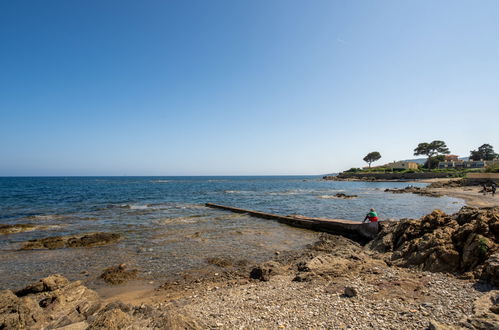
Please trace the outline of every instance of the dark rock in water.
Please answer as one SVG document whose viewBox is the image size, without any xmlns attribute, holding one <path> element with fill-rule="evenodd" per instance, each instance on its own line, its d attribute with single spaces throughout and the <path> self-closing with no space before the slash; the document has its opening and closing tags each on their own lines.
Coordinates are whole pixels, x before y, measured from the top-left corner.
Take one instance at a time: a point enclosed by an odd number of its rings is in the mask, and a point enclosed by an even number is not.
<svg viewBox="0 0 499 330">
<path fill-rule="evenodd" d="M 349 199 L 356 198 L 359 196 L 357 195 L 347 195 L 343 193 L 338 193 L 334 195 L 336 196 L 334 197 L 345 199 Z"/>
<path fill-rule="evenodd" d="M 106 245 L 115 243 L 122 239 L 122 235 L 114 233 L 99 232 L 95 233 L 89 233 L 74 235 L 49 237 L 41 239 L 31 240 L 23 244 L 21 248 L 22 250 L 43 249 L 73 248 L 86 247 L 92 247 Z"/>
<path fill-rule="evenodd" d="M 206 262 L 213 265 L 224 268 L 227 267 L 228 267 L 234 264 L 234 262 L 233 260 L 229 258 L 215 257 L 211 257 L 206 259 Z"/>
<path fill-rule="evenodd" d="M 0 234 L 10 234 L 29 231 L 46 228 L 44 226 L 40 226 L 31 224 L 13 224 L 15 225 L 0 224 Z"/>
<path fill-rule="evenodd" d="M 100 276 L 100 278 L 104 280 L 107 283 L 115 285 L 116 284 L 121 284 L 129 280 L 136 279 L 139 273 L 137 269 L 130 270 L 126 270 L 126 265 L 124 264 L 118 265 L 120 266 L 106 268 Z"/>
<path fill-rule="evenodd" d="M 492 283 L 496 283 L 498 263 L 498 258 L 493 256 L 495 252 L 499 250 L 499 233 L 497 229 L 499 222 L 499 207 L 478 209 L 467 207 L 463 207 L 459 212 L 453 215 L 447 215 L 441 211 L 437 210 L 419 220 L 404 219 L 397 222 L 384 224 L 380 233 L 368 246 L 373 250 L 381 252 L 388 252 L 388 261 L 398 266 L 416 266 L 421 269 L 436 272 L 456 272 L 460 273 L 475 272 L 479 278 L 481 268 L 484 268 L 482 277 Z"/>
<path fill-rule="evenodd" d="M 443 195 L 439 193 L 431 191 L 425 188 L 415 187 L 411 186 L 407 186 L 406 188 L 400 189 L 395 188 L 393 189 L 388 188 L 383 191 L 385 192 L 389 192 L 398 194 L 403 193 L 411 193 L 425 196 L 434 197 L 442 197 Z"/>
<path fill-rule="evenodd" d="M 353 297 L 357 296 L 357 290 L 355 288 L 351 287 L 345 287 L 344 292 L 344 296 L 349 297 Z"/>
</svg>

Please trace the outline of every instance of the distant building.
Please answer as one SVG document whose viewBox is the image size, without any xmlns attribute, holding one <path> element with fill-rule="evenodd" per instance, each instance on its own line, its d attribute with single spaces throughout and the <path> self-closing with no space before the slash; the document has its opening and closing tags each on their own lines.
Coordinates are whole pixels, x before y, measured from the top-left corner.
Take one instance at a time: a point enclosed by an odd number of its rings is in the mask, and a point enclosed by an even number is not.
<svg viewBox="0 0 499 330">
<path fill-rule="evenodd" d="M 383 167 L 390 168 L 396 170 L 419 169 L 418 168 L 418 164 L 415 162 L 401 161 L 397 161 L 399 162 L 394 162 L 383 165 Z"/>
<path fill-rule="evenodd" d="M 438 167 L 439 169 L 452 168 L 457 169 L 478 168 L 483 168 L 487 166 L 487 161 L 470 161 L 459 160 L 455 161 L 447 161 L 439 162 Z"/>
<path fill-rule="evenodd" d="M 458 161 L 459 159 L 458 160 L 458 155 L 445 155 L 445 161 Z"/>
</svg>

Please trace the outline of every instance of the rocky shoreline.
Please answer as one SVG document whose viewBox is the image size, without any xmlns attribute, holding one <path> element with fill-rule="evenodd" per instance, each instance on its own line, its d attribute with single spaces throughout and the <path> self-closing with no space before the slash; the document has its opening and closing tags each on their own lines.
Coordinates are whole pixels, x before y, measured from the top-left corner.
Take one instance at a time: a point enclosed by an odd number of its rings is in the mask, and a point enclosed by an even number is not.
<svg viewBox="0 0 499 330">
<path fill-rule="evenodd" d="M 51 276 L 17 291 L 5 290 L 0 293 L 0 329 L 35 328 L 95 329 L 106 328 L 128 328 L 132 329 L 155 328 L 187 329 L 208 328 L 311 328 L 448 329 L 493 329 L 499 327 L 499 291 L 494 289 L 499 283 L 499 208 L 465 208 L 452 216 L 436 211 L 419 220 L 405 219 L 384 224 L 381 232 L 375 240 L 364 246 L 343 237 L 320 233 L 316 242 L 300 252 L 276 252 L 275 258 L 258 266 L 220 258 L 209 260 L 216 270 L 202 277 L 185 274 L 153 290 L 141 293 L 140 298 L 121 295 L 121 302 L 108 302 L 78 282 L 70 282 L 59 275 Z M 136 276 L 136 270 L 126 271 L 124 264 L 107 270 L 103 274 L 120 283 Z"/>
</svg>

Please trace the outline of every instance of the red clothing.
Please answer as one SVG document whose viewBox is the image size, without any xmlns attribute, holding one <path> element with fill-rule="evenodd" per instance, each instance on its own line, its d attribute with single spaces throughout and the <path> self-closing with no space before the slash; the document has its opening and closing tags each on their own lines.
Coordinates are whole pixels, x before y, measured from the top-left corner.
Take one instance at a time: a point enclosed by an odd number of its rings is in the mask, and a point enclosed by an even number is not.
<svg viewBox="0 0 499 330">
<path fill-rule="evenodd" d="M 377 222 L 378 221 L 378 217 L 377 216 L 375 217 L 370 217 L 368 218 L 370 222 Z"/>
</svg>

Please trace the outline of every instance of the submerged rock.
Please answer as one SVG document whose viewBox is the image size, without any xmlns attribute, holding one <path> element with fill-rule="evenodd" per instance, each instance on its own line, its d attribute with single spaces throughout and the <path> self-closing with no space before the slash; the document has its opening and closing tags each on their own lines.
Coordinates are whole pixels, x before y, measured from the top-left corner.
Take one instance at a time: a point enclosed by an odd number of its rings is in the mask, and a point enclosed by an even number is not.
<svg viewBox="0 0 499 330">
<path fill-rule="evenodd" d="M 209 264 L 217 266 L 223 268 L 228 267 L 234 265 L 235 261 L 230 258 L 222 257 L 208 257 L 210 258 L 206 258 L 206 262 Z"/>
<path fill-rule="evenodd" d="M 44 226 L 40 226 L 31 224 L 16 224 L 12 225 L 4 224 L 0 224 L 0 234 L 10 234 L 22 232 L 31 231 L 45 228 Z"/>
<path fill-rule="evenodd" d="M 349 195 L 342 193 L 339 193 L 335 194 L 335 196 L 336 198 L 347 199 L 357 198 L 359 196 L 357 195 Z"/>
<path fill-rule="evenodd" d="M 23 243 L 21 250 L 44 249 L 72 248 L 101 246 L 116 243 L 122 239 L 122 235 L 114 233 L 98 232 L 96 233 L 88 233 L 75 235 L 47 237 L 47 238 L 33 240 Z"/>
<path fill-rule="evenodd" d="M 126 264 L 121 264 L 121 265 L 113 267 L 106 268 L 100 276 L 100 278 L 104 280 L 107 283 L 115 285 L 116 284 L 121 284 L 127 281 L 137 278 L 139 271 L 135 269 L 131 270 L 126 270 Z"/>
</svg>

